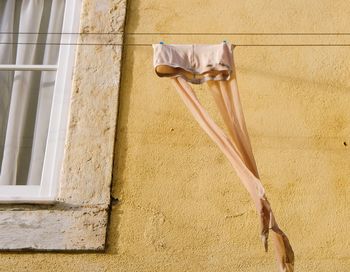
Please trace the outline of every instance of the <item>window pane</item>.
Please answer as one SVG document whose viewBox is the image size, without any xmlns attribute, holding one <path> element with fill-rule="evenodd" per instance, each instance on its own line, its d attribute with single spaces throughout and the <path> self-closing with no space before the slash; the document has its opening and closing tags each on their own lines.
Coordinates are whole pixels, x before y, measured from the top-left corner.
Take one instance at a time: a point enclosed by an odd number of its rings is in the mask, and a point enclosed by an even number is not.
<svg viewBox="0 0 350 272">
<path fill-rule="evenodd" d="M 1 159 L 2 163 L 1 174 L 1 180 L 3 185 L 23 184 L 40 184 L 40 179 L 38 179 L 41 175 L 47 135 L 56 71 L 18 71 L 16 72 L 0 72 L 0 75 L 13 73 L 13 83 L 10 89 L 11 93 L 11 99 L 6 101 L 6 107 L 1 108 L 1 115 L 0 119 L 2 136 L 0 144 Z M 9 183 L 8 180 L 15 180 L 17 183 Z"/>
<path fill-rule="evenodd" d="M 39 185 L 40 181 L 50 115 L 56 72 L 38 71 L 0 71 L 0 185 L 14 185 L 18 184 Z M 0 5 L 0 31 L 5 34 L 0 34 L 0 64 L 16 64 L 20 65 L 37 64 L 57 64 L 61 34 L 65 1 L 59 0 L 39 0 L 35 1 L 27 0 L 1 0 Z"/>
<path fill-rule="evenodd" d="M 6 132 L 8 116 L 10 102 L 12 86 L 13 72 L 7 71 L 0 71 L 0 172 L 1 174 L 2 166 L 3 155 L 5 140 Z"/>
</svg>

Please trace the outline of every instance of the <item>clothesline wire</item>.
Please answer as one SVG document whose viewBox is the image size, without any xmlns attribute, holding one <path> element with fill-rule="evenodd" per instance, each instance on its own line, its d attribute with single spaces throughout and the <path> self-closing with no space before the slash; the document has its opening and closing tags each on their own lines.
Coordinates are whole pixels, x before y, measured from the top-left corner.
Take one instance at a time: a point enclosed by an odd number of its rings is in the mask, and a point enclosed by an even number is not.
<svg viewBox="0 0 350 272">
<path fill-rule="evenodd" d="M 169 33 L 163 32 L 106 32 L 0 32 L 0 34 L 17 34 L 34 35 L 38 34 L 39 35 L 45 35 L 49 34 L 58 35 L 124 35 L 172 35 L 176 36 L 187 35 L 205 35 L 209 36 L 230 35 L 251 35 L 256 36 L 273 35 L 280 36 L 287 35 L 285 36 L 292 35 L 298 35 L 302 36 L 305 35 L 309 36 L 326 35 L 342 35 L 347 36 L 345 35 L 350 35 L 350 32 L 283 32 L 240 32 L 228 32 L 208 33 L 192 32 L 194 33 L 167 32 Z"/>
<path fill-rule="evenodd" d="M 154 45 L 153 44 L 147 43 L 128 44 L 128 43 L 123 44 L 121 43 L 39 43 L 21 42 L 17 43 L 7 42 L 0 42 L 0 45 L 43 45 L 48 46 L 46 45 L 60 46 L 64 45 L 64 46 L 68 45 L 74 46 L 72 45 L 87 46 L 137 46 L 145 47 Z M 311 44 L 233 44 L 237 47 L 275 47 L 273 46 L 279 47 L 284 47 L 282 46 L 290 47 L 299 46 L 306 47 L 311 46 L 318 47 L 316 46 L 325 47 L 327 46 L 332 47 L 346 47 L 350 46 L 350 42 L 349 44 L 313 44 L 309 43 Z"/>
<path fill-rule="evenodd" d="M 200 35 L 207 36 L 220 36 L 224 35 L 228 36 L 232 35 L 255 36 L 315 36 L 319 35 L 322 36 L 346 36 L 350 35 L 350 32 L 304 32 L 286 32 L 282 33 L 276 32 L 248 32 L 233 32 L 211 33 L 202 33 L 196 32 L 190 33 L 168 32 L 170 33 L 161 32 L 157 33 L 153 32 L 70 32 L 72 33 L 64 32 L 0 32 L 0 34 L 33 35 L 124 35 L 161 35 L 186 36 L 190 35 L 196 36 Z M 21 44 L 22 45 L 71 45 L 98 46 L 96 45 L 107 46 L 152 46 L 152 44 L 146 43 L 80 43 L 43 43 L 21 42 L 0 42 L 0 45 L 4 44 L 11 45 L 9 44 L 17 45 Z M 320 43 L 316 44 L 315 43 L 311 44 L 235 44 L 235 46 L 243 47 L 247 46 L 252 46 L 256 47 L 261 46 L 265 47 L 270 46 L 339 46 L 350 46 L 350 44 L 345 43 L 339 44 L 326 44 Z"/>
</svg>

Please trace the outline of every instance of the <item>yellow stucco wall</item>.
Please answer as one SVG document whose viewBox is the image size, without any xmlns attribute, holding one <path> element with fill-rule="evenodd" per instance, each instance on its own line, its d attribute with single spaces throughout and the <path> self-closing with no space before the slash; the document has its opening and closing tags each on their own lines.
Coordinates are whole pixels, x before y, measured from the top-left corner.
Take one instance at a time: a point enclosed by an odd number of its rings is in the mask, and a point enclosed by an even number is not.
<svg viewBox="0 0 350 272">
<path fill-rule="evenodd" d="M 106 253 L 23 253 L 2 253 L 0 259 L 8 271 L 41 271 L 243 271 L 276 271 L 273 250 L 266 254 L 259 239 L 259 221 L 249 197 L 224 156 L 197 124 L 185 107 L 168 80 L 157 78 L 152 67 L 152 47 L 126 47 L 122 76 L 113 194 L 120 201 L 112 207 Z M 350 101 L 350 47 L 236 47 L 235 54 L 238 82 L 247 124 L 261 177 L 280 226 L 288 234 L 296 255 L 296 271 L 350 271 L 350 241 L 349 184 L 350 112 L 348 108 Z M 134 0 L 129 3 L 126 32 L 345 32 L 349 30 L 350 3 L 346 1 L 276 1 L 229 1 L 184 1 Z M 350 38 L 337 37 L 215 36 L 170 36 L 128 36 L 127 43 L 155 43 L 162 39 L 167 43 L 219 43 L 224 39 L 236 44 L 273 43 L 350 43 Z M 206 85 L 194 86 L 200 99 L 214 117 L 219 120 L 215 107 Z"/>
</svg>

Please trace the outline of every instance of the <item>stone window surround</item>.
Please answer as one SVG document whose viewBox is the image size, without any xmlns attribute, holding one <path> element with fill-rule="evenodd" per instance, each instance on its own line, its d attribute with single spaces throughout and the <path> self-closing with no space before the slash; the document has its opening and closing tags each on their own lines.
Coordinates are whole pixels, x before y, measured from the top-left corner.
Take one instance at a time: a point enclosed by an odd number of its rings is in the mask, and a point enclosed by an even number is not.
<svg viewBox="0 0 350 272">
<path fill-rule="evenodd" d="M 122 44 L 126 10 L 126 0 L 82 0 L 82 8 L 80 18 L 80 33 L 121 33 L 121 35 L 79 35 L 78 44 L 76 51 L 67 135 L 64 151 L 64 158 L 59 183 L 59 190 L 57 202 L 52 204 L 0 204 L 0 250 L 46 250 L 68 250 L 91 251 L 105 250 L 107 226 L 111 201 L 110 191 L 112 178 L 114 148 L 116 129 L 122 53 L 122 46 L 114 45 L 83 45 L 88 43 L 103 44 L 109 43 Z"/>
</svg>

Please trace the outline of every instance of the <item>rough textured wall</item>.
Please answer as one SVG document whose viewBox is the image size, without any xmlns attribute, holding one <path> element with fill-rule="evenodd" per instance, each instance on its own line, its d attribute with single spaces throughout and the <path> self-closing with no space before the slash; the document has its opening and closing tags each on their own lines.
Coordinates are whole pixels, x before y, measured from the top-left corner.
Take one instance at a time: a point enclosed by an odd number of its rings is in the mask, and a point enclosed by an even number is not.
<svg viewBox="0 0 350 272">
<path fill-rule="evenodd" d="M 3 271 L 122 271 L 269 271 L 276 271 L 273 252 L 265 254 L 258 236 L 258 219 L 249 198 L 226 159 L 194 121 L 168 80 L 157 78 L 152 69 L 152 49 L 148 47 L 127 47 L 123 68 L 113 193 L 120 200 L 112 209 L 107 253 L 88 254 L 0 254 Z M 289 236 L 296 254 L 296 271 L 347 271 L 350 267 L 349 211 L 349 174 L 350 114 L 347 108 L 350 101 L 349 57 L 350 49 L 346 47 L 236 47 L 235 52 L 238 82 L 247 123 L 262 180 L 279 223 Z M 134 0 L 129 3 L 127 32 L 348 32 L 350 5 L 348 1 L 231 1 L 184 1 Z M 225 39 L 237 44 L 268 43 L 289 43 L 350 42 L 339 37 L 312 37 L 174 36 L 129 36 L 129 43 L 150 43 L 162 40 L 168 43 L 217 43 Z M 199 97 L 215 118 L 219 119 L 206 86 L 195 86 Z"/>
</svg>

